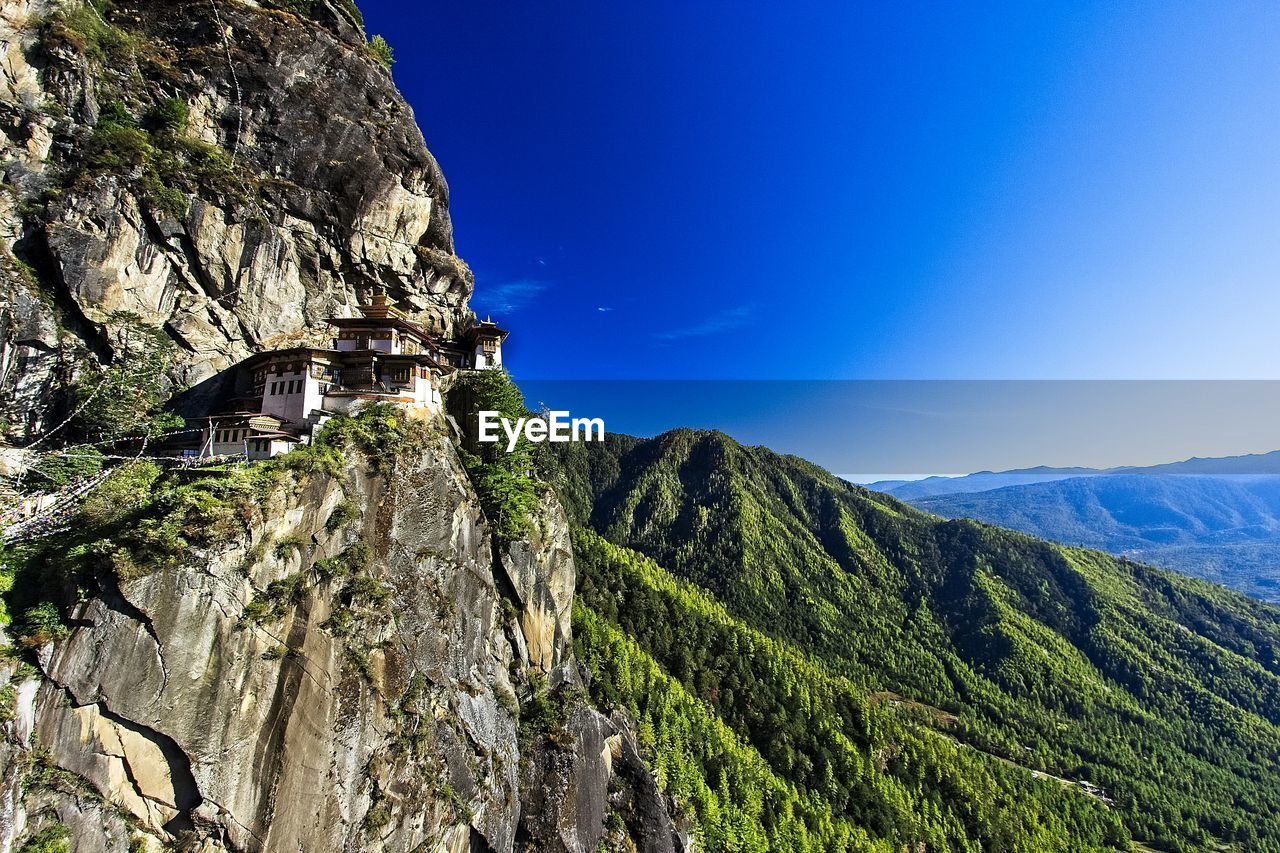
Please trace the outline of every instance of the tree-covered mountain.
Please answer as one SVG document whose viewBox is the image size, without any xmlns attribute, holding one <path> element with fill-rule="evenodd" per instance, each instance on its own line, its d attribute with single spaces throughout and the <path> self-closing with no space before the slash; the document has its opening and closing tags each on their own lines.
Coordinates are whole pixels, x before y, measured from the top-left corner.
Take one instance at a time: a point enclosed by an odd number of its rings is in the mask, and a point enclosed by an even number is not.
<svg viewBox="0 0 1280 853">
<path fill-rule="evenodd" d="M 1099 548 L 1221 583 L 1264 600 L 1280 601 L 1280 478 L 1271 476 L 1198 476 L 1145 474 L 1079 478 L 912 500 L 915 506 L 949 518 L 971 518 L 1066 543 Z"/>
<path fill-rule="evenodd" d="M 563 445 L 546 464 L 577 523 L 580 593 L 575 620 L 580 655 L 596 673 L 591 688 L 597 700 L 629 708 L 683 817 L 728 849 L 913 849 L 1030 850 L 1129 849 L 1130 837 L 1154 849 L 1280 850 L 1280 611 L 1219 587 L 1092 551 L 1061 546 L 967 520 L 942 520 L 841 480 L 799 459 L 739 445 L 722 434 L 680 430 L 647 441 L 616 436 L 603 445 Z"/>
</svg>

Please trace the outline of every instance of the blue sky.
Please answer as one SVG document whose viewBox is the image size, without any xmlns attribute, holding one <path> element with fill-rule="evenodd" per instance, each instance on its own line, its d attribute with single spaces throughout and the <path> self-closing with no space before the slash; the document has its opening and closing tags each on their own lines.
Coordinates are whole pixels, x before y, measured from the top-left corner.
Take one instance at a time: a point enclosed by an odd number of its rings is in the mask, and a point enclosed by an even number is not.
<svg viewBox="0 0 1280 853">
<path fill-rule="evenodd" d="M 395 74 L 451 184 L 457 246 L 479 276 L 475 303 L 512 327 L 510 367 L 527 378 L 1274 378 L 1280 374 L 1276 329 L 1280 298 L 1280 7 L 1273 3 L 848 4 L 838 3 L 493 3 L 361 0 L 370 32 L 384 33 L 397 52 Z"/>
</svg>

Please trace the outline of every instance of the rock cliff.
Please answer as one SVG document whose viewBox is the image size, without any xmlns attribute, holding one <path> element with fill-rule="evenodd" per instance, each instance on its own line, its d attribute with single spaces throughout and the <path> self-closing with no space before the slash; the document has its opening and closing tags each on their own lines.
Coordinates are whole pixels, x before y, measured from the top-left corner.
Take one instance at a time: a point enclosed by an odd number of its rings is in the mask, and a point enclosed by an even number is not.
<svg viewBox="0 0 1280 853">
<path fill-rule="evenodd" d="M 328 467 L 280 466 L 230 503 L 210 496 L 238 488 L 233 482 L 185 492 L 181 473 L 162 474 L 190 519 L 175 535 L 194 541 L 151 563 L 110 541 L 45 555 L 46 566 L 88 566 L 62 615 L 69 629 L 28 639 L 29 651 L 0 658 L 0 853 L 21 849 L 305 851 L 672 850 L 675 839 L 662 797 L 623 716 L 605 717 L 588 704 L 573 653 L 570 619 L 576 574 L 565 513 L 551 492 L 541 493 L 522 538 L 495 538 L 443 418 L 414 424 L 418 440 L 389 455 L 349 446 Z M 381 288 L 445 335 L 468 321 L 472 276 L 452 247 L 447 185 L 387 70 L 367 46 L 355 6 L 340 0 L 237 1 L 233 0 L 0 0 L 0 154 L 4 192 L 0 197 L 0 401 L 10 442 L 41 438 L 70 408 L 68 392 L 87 365 L 108 364 L 135 323 L 162 330 L 177 352 L 164 381 L 181 406 L 196 413 L 220 392 L 226 369 L 255 350 L 306 339 L 323 316 L 352 314 L 359 299 Z M 120 536 L 168 528 L 121 505 Z"/>
<path fill-rule="evenodd" d="M 200 0 L 131 0 L 101 7 L 68 0 L 4 0 L 0 5 L 0 37 L 6 49 L 0 75 L 0 146 L 5 192 L 0 198 L 0 249 L 5 271 L 1 381 L 15 438 L 38 430 L 85 359 L 109 359 L 122 316 L 131 315 L 165 330 L 179 348 L 170 379 L 196 410 L 217 390 L 218 373 L 260 347 L 297 334 L 326 316 L 353 314 L 358 298 L 382 287 L 431 327 L 446 333 L 466 317 L 473 276 L 453 251 L 447 184 L 387 69 L 371 54 L 350 14 L 321 0 L 280 4 L 308 14 L 252 3 Z"/>
<path fill-rule="evenodd" d="M 596 850 L 621 792 L 647 810 L 626 830 L 628 805 L 618 808 L 618 847 L 641 840 L 643 849 L 671 849 L 670 833 L 656 788 L 637 756 L 625 720 L 605 718 L 583 701 L 567 632 L 558 630 L 558 596 L 572 594 L 574 575 L 567 521 L 552 497 L 545 498 L 532 522 L 537 537 L 498 553 L 453 445 L 434 424 L 435 437 L 378 465 L 353 450 L 339 472 L 291 473 L 236 509 L 247 519 L 234 537 L 161 570 L 100 577 L 97 589 L 70 613 L 70 635 L 40 648 L 36 671 L 12 672 L 14 713 L 8 727 L 4 801 L 0 814 L 0 850 L 53 826 L 68 833 L 77 850 L 128 850 L 168 843 L 194 850 Z M 521 578 L 522 605 L 501 592 L 511 578 Z"/>
</svg>

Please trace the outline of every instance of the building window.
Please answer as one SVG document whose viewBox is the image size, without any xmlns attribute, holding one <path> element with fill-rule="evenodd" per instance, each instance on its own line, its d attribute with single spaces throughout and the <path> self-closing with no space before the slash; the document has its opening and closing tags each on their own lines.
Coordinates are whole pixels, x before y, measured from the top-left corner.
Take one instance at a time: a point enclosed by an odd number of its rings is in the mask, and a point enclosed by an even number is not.
<svg viewBox="0 0 1280 853">
<path fill-rule="evenodd" d="M 407 384 L 410 379 L 410 369 L 406 367 L 397 367 L 390 370 L 390 382 L 400 384 Z"/>
</svg>

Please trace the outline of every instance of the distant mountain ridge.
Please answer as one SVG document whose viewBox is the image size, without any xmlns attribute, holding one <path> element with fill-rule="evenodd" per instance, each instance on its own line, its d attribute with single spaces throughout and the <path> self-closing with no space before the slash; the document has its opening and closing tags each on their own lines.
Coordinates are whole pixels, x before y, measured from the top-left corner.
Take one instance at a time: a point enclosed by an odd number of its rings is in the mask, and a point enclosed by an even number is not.
<svg viewBox="0 0 1280 853">
<path fill-rule="evenodd" d="M 915 506 L 948 518 L 971 518 L 1069 544 L 1099 548 L 1228 585 L 1256 597 L 1280 602 L 1280 477 L 1265 475 L 1250 476 L 1132 473 L 1072 478 L 965 493 L 916 498 L 911 501 Z"/>
<path fill-rule="evenodd" d="M 905 501 L 945 495 L 983 492 L 1007 487 L 1046 483 L 1077 478 L 1116 475 L 1187 475 L 1211 477 L 1228 476 L 1252 477 L 1280 476 L 1280 450 L 1266 453 L 1221 457 L 1193 457 L 1185 460 L 1148 466 L 1122 466 L 1105 469 L 1085 467 L 1063 467 L 1041 466 L 995 472 L 982 471 L 956 477 L 934 476 L 916 480 L 885 480 L 867 484 L 867 489 L 889 493 Z"/>
<path fill-rule="evenodd" d="M 887 493 L 904 500 L 910 500 L 943 495 L 980 492 L 1011 486 L 1048 482 L 1070 478 L 1098 476 L 1106 473 L 1103 469 L 1081 468 L 1055 468 L 1047 466 L 1039 466 L 1034 468 L 1009 470 L 999 472 L 983 471 L 961 476 L 933 476 L 918 480 L 885 480 L 865 485 L 869 490 Z"/>
</svg>

